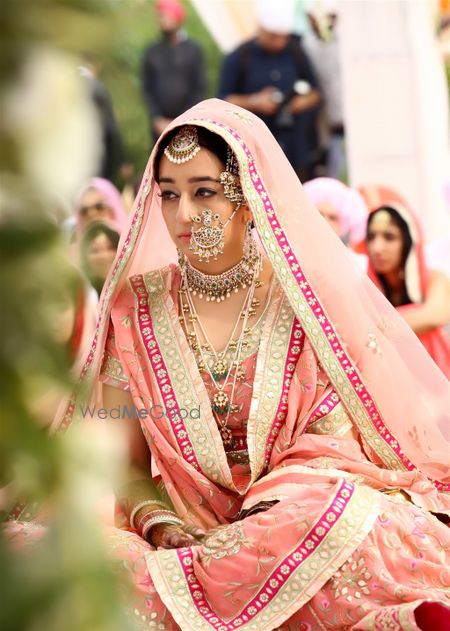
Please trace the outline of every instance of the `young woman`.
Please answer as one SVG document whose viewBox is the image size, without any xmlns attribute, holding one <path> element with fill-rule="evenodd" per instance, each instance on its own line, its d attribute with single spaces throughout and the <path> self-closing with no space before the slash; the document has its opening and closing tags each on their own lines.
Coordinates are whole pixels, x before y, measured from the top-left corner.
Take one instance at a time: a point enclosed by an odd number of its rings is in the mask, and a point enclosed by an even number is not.
<svg viewBox="0 0 450 631">
<path fill-rule="evenodd" d="M 390 201 L 388 189 L 384 189 L 384 193 L 380 194 L 384 201 L 371 209 L 367 224 L 366 248 L 369 258 L 368 275 L 381 290 L 394 307 L 398 310 L 417 335 L 431 356 L 447 377 L 450 379 L 450 339 L 448 333 L 443 327 L 450 323 L 450 283 L 445 273 L 427 270 L 424 258 L 423 243 L 419 227 L 411 211 L 405 202 Z"/>
<path fill-rule="evenodd" d="M 112 228 L 102 222 L 96 222 L 91 224 L 82 237 L 81 246 L 81 266 L 84 273 L 99 296 L 100 296 L 103 286 L 115 258 L 120 238 L 120 235 Z"/>
<path fill-rule="evenodd" d="M 122 520 L 111 535 L 112 550 L 131 586 L 126 596 L 139 628 L 172 630 L 371 629 L 448 629 L 450 576 L 448 569 L 449 529 L 441 522 L 450 510 L 448 447 L 448 384 L 405 323 L 356 265 L 305 195 L 301 185 L 270 132 L 257 117 L 231 104 L 213 100 L 198 104 L 172 123 L 153 150 L 128 231 L 103 292 L 98 331 L 79 383 L 99 377 L 105 408 L 137 406 L 139 419 L 123 421 L 130 441 L 130 470 L 128 482 L 118 495 Z M 80 396 L 75 393 L 57 427 L 62 432 L 80 415 Z"/>
</svg>

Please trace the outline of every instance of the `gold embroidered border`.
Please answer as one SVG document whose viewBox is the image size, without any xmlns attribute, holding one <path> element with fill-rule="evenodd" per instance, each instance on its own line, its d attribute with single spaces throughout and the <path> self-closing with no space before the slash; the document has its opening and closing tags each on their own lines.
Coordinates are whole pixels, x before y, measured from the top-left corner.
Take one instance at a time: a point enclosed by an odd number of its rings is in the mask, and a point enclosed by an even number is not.
<svg viewBox="0 0 450 631">
<path fill-rule="evenodd" d="M 342 436 L 352 428 L 352 423 L 344 407 L 340 401 L 329 413 L 310 424 L 306 429 L 306 433 L 317 434 L 321 435 L 326 434 L 334 435 L 339 437 Z"/>
<path fill-rule="evenodd" d="M 224 451 L 216 448 L 220 440 L 220 435 L 209 405 L 209 399 L 201 401 L 197 394 L 200 384 L 194 384 L 193 377 L 187 368 L 186 353 L 182 352 L 177 341 L 179 337 L 172 322 L 178 323 L 178 318 L 171 317 L 164 295 L 166 291 L 164 279 L 164 269 L 147 273 L 143 276 L 149 298 L 149 307 L 151 311 L 154 333 L 158 341 L 158 346 L 167 368 L 177 403 L 179 408 L 188 412 L 181 422 L 183 429 L 177 431 L 179 437 L 181 432 L 186 431 L 198 462 L 204 474 L 211 480 L 228 488 L 234 487 Z M 190 411 L 200 409 L 200 418 L 192 418 Z"/>
<path fill-rule="evenodd" d="M 114 357 L 109 353 L 105 353 L 100 375 L 104 375 L 116 381 L 122 382 L 128 385 L 129 381 L 128 376 L 124 373 L 122 364 L 119 360 Z"/>
<path fill-rule="evenodd" d="M 252 618 L 245 620 L 241 614 L 219 626 L 215 617 L 213 625 L 201 614 L 194 602 L 176 550 L 150 552 L 145 555 L 148 568 L 158 593 L 176 621 L 183 631 L 190 631 L 195 628 L 201 631 L 230 631 L 237 628 L 247 631 L 258 631 L 276 628 L 302 607 L 339 568 L 352 553 L 362 542 L 370 531 L 378 515 L 379 505 L 376 494 L 366 487 L 355 487 L 353 494 L 335 525 L 311 554 L 293 571 L 280 590 L 259 611 L 256 607 Z M 284 573 L 284 562 L 279 563 L 280 572 Z M 248 603 L 241 609 L 242 613 L 248 609 Z M 324 517 L 327 519 L 332 501 Z"/>
<path fill-rule="evenodd" d="M 252 472 L 252 480 L 256 480 L 265 466 L 265 456 L 268 439 L 272 428 L 283 391 L 284 381 L 284 369 L 288 351 L 294 316 L 292 309 L 280 290 L 274 305 L 272 313 L 268 313 L 268 321 L 265 326 L 266 336 L 262 337 L 254 379 L 252 399 L 247 428 L 247 437 L 249 454 Z"/>
<path fill-rule="evenodd" d="M 330 348 L 330 342 L 327 335 L 317 321 L 312 306 L 306 298 L 297 283 L 271 227 L 268 217 L 276 214 L 272 211 L 266 211 L 260 195 L 256 191 L 253 179 L 261 180 L 259 174 L 251 175 L 249 165 L 252 156 L 246 152 L 243 146 L 229 128 L 223 127 L 212 121 L 201 121 L 202 125 L 221 136 L 230 144 L 239 161 L 241 182 L 244 193 L 252 211 L 262 243 L 295 312 L 301 323 L 323 366 L 346 408 L 350 411 L 363 437 L 388 468 L 399 470 L 407 470 L 403 461 L 387 441 L 380 436 L 365 406 L 354 390 L 349 378 L 351 372 L 357 372 L 356 366 L 350 361 L 346 372 L 335 353 Z M 200 124 L 198 120 L 191 124 Z M 334 331 L 334 338 L 338 337 Z"/>
<path fill-rule="evenodd" d="M 365 477 L 361 474 L 354 474 L 339 469 L 329 468 L 317 468 L 305 465 L 290 465 L 276 469 L 268 473 L 264 477 L 253 484 L 243 503 L 242 508 L 246 510 L 261 501 L 268 501 L 272 499 L 284 499 L 294 494 L 299 485 L 305 485 L 305 476 L 317 477 L 317 482 L 328 481 L 334 481 L 340 479 L 345 479 L 356 484 L 365 483 Z M 292 476 L 298 476 L 298 480 L 292 479 Z M 284 481 L 288 477 L 291 479 Z"/>
</svg>

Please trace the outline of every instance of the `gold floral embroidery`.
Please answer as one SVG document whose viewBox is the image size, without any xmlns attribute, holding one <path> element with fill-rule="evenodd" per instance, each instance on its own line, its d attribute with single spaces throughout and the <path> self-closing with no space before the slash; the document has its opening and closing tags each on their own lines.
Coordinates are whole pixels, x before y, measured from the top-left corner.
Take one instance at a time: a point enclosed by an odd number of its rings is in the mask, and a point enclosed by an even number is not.
<svg viewBox="0 0 450 631">
<path fill-rule="evenodd" d="M 372 350 L 376 353 L 381 354 L 381 350 L 379 346 L 378 342 L 374 334 L 370 333 L 369 332 L 368 337 L 367 347 Z"/>
<path fill-rule="evenodd" d="M 222 625 L 218 616 L 214 616 L 214 627 L 212 617 L 207 618 L 209 606 L 195 602 L 202 599 L 201 592 L 191 591 L 190 584 L 199 583 L 198 579 L 192 571 L 193 563 L 190 552 L 171 550 L 145 554 L 146 562 L 157 591 L 183 631 L 194 629 L 201 631 L 211 631 L 211 627 L 219 631 L 228 631 L 236 626 L 247 631 L 259 631 L 278 627 L 309 600 L 311 594 L 320 587 L 327 578 L 331 578 L 349 555 L 364 539 L 372 527 L 379 510 L 377 494 L 365 487 L 357 487 L 341 515 L 336 519 L 334 512 L 327 511 L 326 519 L 332 524 L 336 521 L 336 528 L 331 528 L 320 544 L 309 550 L 304 560 L 294 570 L 288 562 L 280 560 L 279 573 L 269 580 L 267 589 L 278 591 L 269 596 L 263 589 L 252 607 L 245 605 L 241 612 L 232 620 L 224 620 Z M 335 519 L 328 519 L 331 514 Z"/>
<path fill-rule="evenodd" d="M 210 532 L 202 541 L 202 552 L 206 558 L 204 559 L 207 566 L 212 559 L 220 560 L 225 557 L 234 555 L 238 553 L 243 545 L 248 542 L 244 533 L 242 524 L 238 522 L 233 524 L 219 527 Z"/>
<path fill-rule="evenodd" d="M 371 580 L 372 576 L 366 569 L 364 560 L 361 556 L 358 560 L 349 559 L 334 575 L 330 582 L 332 589 L 335 590 L 335 598 L 345 597 L 347 601 L 351 602 L 354 598 L 358 599 L 365 595 L 371 594 L 367 582 Z"/>
<path fill-rule="evenodd" d="M 414 617 L 413 610 L 417 607 L 417 603 L 413 601 L 401 605 L 389 607 L 383 607 L 372 612 L 365 617 L 360 628 L 369 631 L 417 631 L 418 628 L 414 621 Z"/>
<path fill-rule="evenodd" d="M 251 116 L 244 111 L 239 110 L 235 109 L 228 109 L 227 112 L 235 116 L 244 122 L 251 126 L 253 125 L 253 121 Z"/>
<path fill-rule="evenodd" d="M 109 353 L 105 353 L 105 354 L 100 374 L 109 377 L 114 380 L 124 383 L 129 383 L 129 377 L 124 373 L 122 364 L 119 360 L 114 357 Z"/>
<path fill-rule="evenodd" d="M 338 403 L 330 412 L 313 423 L 307 428 L 306 433 L 319 434 L 328 434 L 338 436 L 342 436 L 352 428 L 352 423 L 342 403 Z"/>
<path fill-rule="evenodd" d="M 261 339 L 259 359 L 255 374 L 253 389 L 253 398 L 248 425 L 248 443 L 249 453 L 252 469 L 253 480 L 257 479 L 265 465 L 266 446 L 276 415 L 283 389 L 284 369 L 294 317 L 293 312 L 285 296 L 280 292 L 277 297 L 278 301 L 274 306 L 274 313 L 268 315 L 270 322 L 270 339 L 268 334 Z"/>
</svg>

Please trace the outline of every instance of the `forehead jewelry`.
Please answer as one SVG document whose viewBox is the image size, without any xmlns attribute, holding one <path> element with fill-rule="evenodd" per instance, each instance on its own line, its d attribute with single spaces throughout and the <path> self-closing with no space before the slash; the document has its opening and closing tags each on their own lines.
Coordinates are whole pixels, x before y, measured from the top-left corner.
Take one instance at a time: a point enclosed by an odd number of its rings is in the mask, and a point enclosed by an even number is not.
<svg viewBox="0 0 450 631">
<path fill-rule="evenodd" d="M 197 130 L 195 126 L 187 125 L 182 127 L 164 150 L 164 154 L 172 163 L 179 164 L 185 163 L 195 157 L 200 150 Z"/>
<path fill-rule="evenodd" d="M 375 212 L 371 223 L 372 225 L 376 224 L 377 225 L 381 228 L 387 227 L 391 222 L 392 220 L 391 216 L 389 212 L 385 210 L 380 210 Z"/>
<path fill-rule="evenodd" d="M 239 166 L 235 155 L 231 147 L 227 146 L 227 154 L 226 169 L 220 174 L 219 179 L 224 189 L 224 195 L 232 202 L 241 205 L 246 202 L 241 186 L 239 175 Z"/>
</svg>

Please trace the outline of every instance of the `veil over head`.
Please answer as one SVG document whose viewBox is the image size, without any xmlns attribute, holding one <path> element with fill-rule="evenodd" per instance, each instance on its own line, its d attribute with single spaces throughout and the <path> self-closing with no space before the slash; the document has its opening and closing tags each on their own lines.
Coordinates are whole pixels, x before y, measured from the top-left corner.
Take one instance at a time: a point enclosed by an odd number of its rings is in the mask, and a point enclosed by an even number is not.
<svg viewBox="0 0 450 631">
<path fill-rule="evenodd" d="M 253 216 L 256 230 L 266 253 L 284 290 L 320 361 L 359 431 L 364 448 L 373 460 L 386 468 L 413 472 L 419 468 L 429 478 L 429 509 L 443 512 L 450 508 L 450 464 L 449 460 L 450 416 L 450 396 L 449 384 L 405 322 L 368 278 L 308 198 L 294 171 L 271 133 L 259 118 L 245 110 L 217 99 L 211 99 L 200 103 L 173 121 L 166 131 L 185 124 L 202 126 L 223 137 L 237 155 L 242 187 Z M 78 414 L 82 384 L 95 381 L 99 373 L 112 305 L 128 277 L 177 262 L 176 250 L 164 223 L 153 168 L 158 143 L 151 154 L 127 229 L 123 233 L 114 265 L 103 290 L 97 331 L 85 362 L 77 389 L 61 417 L 55 420 L 54 429 L 65 429 Z"/>
<path fill-rule="evenodd" d="M 113 217 L 108 221 L 103 221 L 120 233 L 127 227 L 127 214 L 124 207 L 120 193 L 113 183 L 106 179 L 98 177 L 92 177 L 81 189 L 77 196 L 75 207 L 77 226 L 77 233 L 79 240 L 84 231 L 81 227 L 80 222 L 80 210 L 82 199 L 86 192 L 92 189 L 99 193 L 105 202 L 111 209 Z"/>
<path fill-rule="evenodd" d="M 387 207 L 394 209 L 404 221 L 408 229 L 412 244 L 405 262 L 405 278 L 408 294 L 415 303 L 421 302 L 426 294 L 429 279 L 424 257 L 424 240 L 420 224 L 411 207 L 401 195 L 392 189 L 382 186 L 369 185 L 361 187 L 360 190 L 366 201 L 369 213 L 369 217 L 380 208 Z M 376 285 L 380 286 L 378 278 L 369 259 L 368 268 L 368 275 Z M 365 240 L 363 248 L 364 254 L 368 255 L 367 244 Z"/>
</svg>

